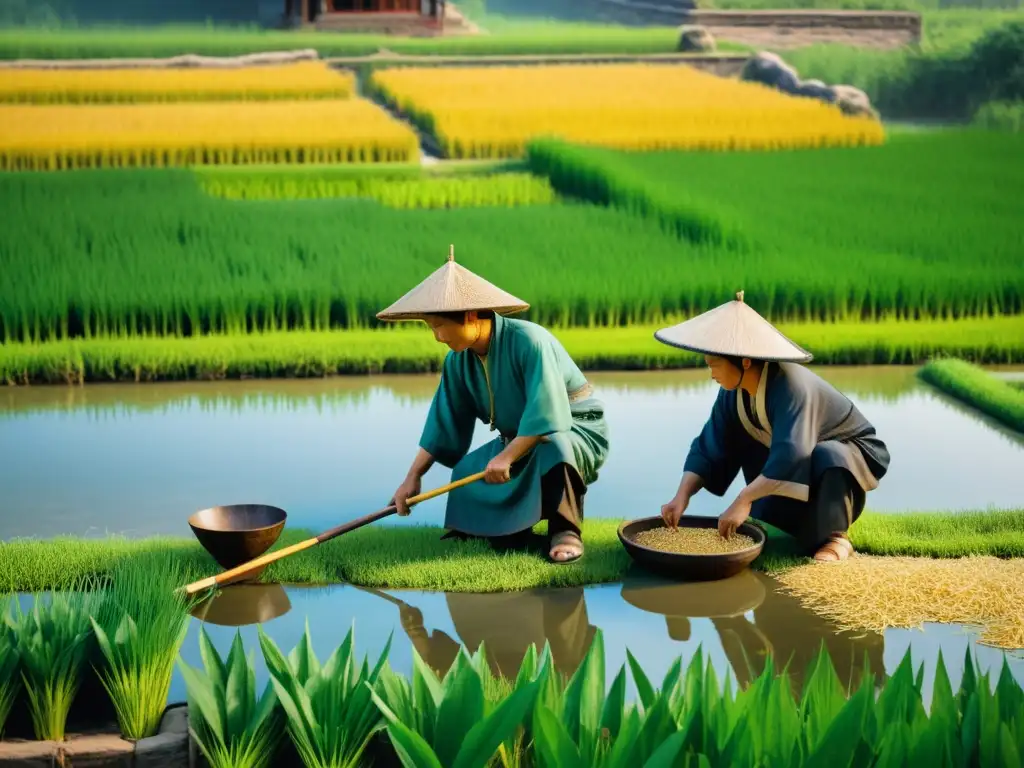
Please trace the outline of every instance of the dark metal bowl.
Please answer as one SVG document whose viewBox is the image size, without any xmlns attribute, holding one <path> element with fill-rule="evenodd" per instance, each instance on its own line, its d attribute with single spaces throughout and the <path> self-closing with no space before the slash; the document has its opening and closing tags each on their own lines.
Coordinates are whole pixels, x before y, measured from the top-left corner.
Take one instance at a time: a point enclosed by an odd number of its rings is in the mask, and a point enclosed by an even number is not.
<svg viewBox="0 0 1024 768">
<path fill-rule="evenodd" d="M 752 537 L 754 545 L 740 551 L 720 554 L 681 554 L 654 549 L 640 545 L 634 540 L 638 533 L 665 526 L 661 516 L 654 516 L 621 523 L 618 529 L 619 540 L 636 563 L 650 571 L 669 578 L 696 581 L 703 581 L 729 578 L 748 567 L 762 551 L 766 538 L 764 532 L 758 527 L 749 523 L 742 524 L 736 532 Z M 718 528 L 718 519 L 713 517 L 683 516 L 679 522 L 679 527 L 702 528 Z"/>
<path fill-rule="evenodd" d="M 198 511 L 189 518 L 188 522 L 194 534 L 206 551 L 226 570 L 233 568 L 262 555 L 277 541 L 286 522 L 287 514 L 284 510 L 273 506 L 258 504 L 237 504 L 212 507 Z M 243 581 L 255 580 L 264 569 L 259 569 Z"/>
</svg>

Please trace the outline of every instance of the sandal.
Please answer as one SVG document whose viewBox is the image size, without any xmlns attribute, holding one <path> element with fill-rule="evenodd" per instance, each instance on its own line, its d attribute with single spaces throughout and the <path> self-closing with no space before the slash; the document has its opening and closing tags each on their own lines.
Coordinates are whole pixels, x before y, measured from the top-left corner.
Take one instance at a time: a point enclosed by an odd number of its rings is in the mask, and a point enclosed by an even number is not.
<svg viewBox="0 0 1024 768">
<path fill-rule="evenodd" d="M 550 540 L 549 559 L 554 564 L 566 564 L 579 560 L 583 554 L 583 542 L 579 535 L 569 529 L 553 535 Z M 569 557 L 561 558 L 556 555 L 565 553 Z"/>
<path fill-rule="evenodd" d="M 818 550 L 814 555 L 814 559 L 819 562 L 837 562 L 845 560 L 854 554 L 854 549 L 848 538 L 844 536 L 833 536 L 823 545 Z"/>
</svg>

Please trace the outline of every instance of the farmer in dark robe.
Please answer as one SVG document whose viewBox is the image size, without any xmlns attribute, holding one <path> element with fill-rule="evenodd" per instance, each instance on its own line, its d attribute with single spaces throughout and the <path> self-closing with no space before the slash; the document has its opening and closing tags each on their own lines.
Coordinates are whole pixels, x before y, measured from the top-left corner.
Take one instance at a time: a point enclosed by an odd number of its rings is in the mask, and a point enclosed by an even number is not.
<svg viewBox="0 0 1024 768">
<path fill-rule="evenodd" d="M 663 343 L 704 354 L 713 379 L 722 387 L 703 430 L 692 442 L 675 497 L 661 508 L 668 526 L 675 527 L 693 495 L 701 488 L 722 497 L 741 469 L 747 485 L 719 518 L 719 531 L 726 538 L 751 516 L 794 536 L 805 551 L 819 561 L 844 560 L 854 551 L 846 533 L 864 510 L 866 493 L 874 489 L 887 471 L 890 459 L 886 445 L 876 436 L 874 428 L 849 399 L 803 365 L 812 356 L 784 336 L 745 303 L 740 291 L 736 300 L 673 327 L 661 329 L 654 336 Z"/>
<path fill-rule="evenodd" d="M 644 573 L 629 572 L 623 580 L 621 594 L 625 602 L 648 613 L 664 616 L 668 637 L 680 643 L 691 640 L 691 620 L 709 619 L 718 635 L 735 682 L 744 689 L 763 673 L 770 654 L 777 674 L 789 663 L 789 677 L 795 697 L 802 695 L 806 677 L 823 644 L 844 689 L 851 683 L 856 687 L 863 671 L 885 676 L 884 639 L 882 633 L 868 632 L 858 634 L 840 633 L 834 624 L 801 604 L 797 598 L 785 592 L 773 577 L 746 569 L 730 578 L 713 582 L 682 582 L 658 578 Z"/>
<path fill-rule="evenodd" d="M 377 317 L 386 320 L 420 319 L 429 324 L 437 341 L 450 347 L 411 468 L 392 498 L 400 515 L 410 514 L 406 499 L 419 493 L 421 477 L 436 462 L 452 469 L 452 482 L 478 472 L 486 472 L 484 482 L 470 483 L 448 492 L 445 526 L 455 537 L 483 537 L 501 546 L 526 541 L 537 522 L 547 519 L 550 538 L 548 553 L 553 562 L 570 562 L 582 556 L 583 497 L 606 459 L 609 446 L 603 403 L 561 344 L 550 332 L 535 323 L 503 317 L 530 306 L 457 264 L 451 251 L 447 263 Z M 488 425 L 494 438 L 473 451 L 469 451 L 477 419 Z"/>
</svg>

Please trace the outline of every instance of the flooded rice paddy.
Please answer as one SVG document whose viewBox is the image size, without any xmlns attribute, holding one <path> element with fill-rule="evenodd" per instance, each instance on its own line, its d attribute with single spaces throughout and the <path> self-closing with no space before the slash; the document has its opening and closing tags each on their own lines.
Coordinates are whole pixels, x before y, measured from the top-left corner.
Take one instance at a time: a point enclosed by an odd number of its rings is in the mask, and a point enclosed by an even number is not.
<svg viewBox="0 0 1024 768">
<path fill-rule="evenodd" d="M 0 539 L 78 535 L 190 535 L 186 519 L 195 510 L 217 504 L 256 502 L 279 505 L 289 512 L 288 526 L 322 529 L 382 508 L 408 468 L 436 380 L 433 376 L 5 389 L 0 395 Z M 940 649 L 954 686 L 958 685 L 968 647 L 982 667 L 995 672 L 1006 657 L 1017 680 L 1024 684 L 1024 655 L 976 645 L 973 631 L 953 625 L 860 634 L 843 633 L 777 589 L 772 578 L 749 571 L 724 582 L 700 585 L 663 582 L 636 572 L 623 584 L 493 595 L 268 585 L 232 587 L 197 611 L 181 654 L 189 664 L 199 665 L 198 630 L 203 625 L 224 654 L 239 626 L 248 647 L 258 651 L 255 625 L 258 621 L 286 653 L 297 643 L 308 620 L 316 652 L 325 659 L 355 622 L 357 650 L 375 658 L 393 632 L 392 664 L 408 674 L 413 648 L 443 674 L 461 642 L 473 649 L 485 642 L 495 672 L 513 674 L 528 644 L 550 642 L 556 663 L 569 674 L 582 659 L 597 627 L 604 633 L 609 682 L 630 649 L 653 679 L 660 679 L 678 655 L 687 661 L 700 646 L 718 671 L 744 683 L 760 672 L 767 655 L 791 660 L 798 681 L 820 644 L 826 644 L 841 679 L 855 678 L 865 655 L 876 678 L 892 673 L 907 649 L 924 668 L 926 699 Z M 1022 506 L 1018 475 L 1024 463 L 1024 440 L 915 380 L 913 368 L 822 368 L 819 372 L 851 396 L 876 426 L 894 455 L 890 473 L 869 497 L 869 507 L 878 512 Z M 704 371 L 591 375 L 606 403 L 613 444 L 609 461 L 587 497 L 589 517 L 651 516 L 674 492 L 688 445 L 704 422 L 717 390 Z M 442 523 L 444 497 L 420 504 L 409 519 L 376 524 Z M 728 502 L 701 493 L 691 505 L 693 514 L 718 515 Z M 424 491 L 447 482 L 446 469 L 434 468 L 424 479 Z M 170 700 L 184 701 L 184 685 L 175 671 Z M 261 656 L 255 653 L 259 686 L 267 680 Z M 1024 372 L 1020 367 L 1001 370 L 1014 379 Z M 475 446 L 489 437 L 478 425 Z"/>
<path fill-rule="evenodd" d="M 325 529 L 384 507 L 409 467 L 436 382 L 436 376 L 336 378 L 338 379 L 12 388 L 0 390 L 0 538 L 64 535 L 191 535 L 185 520 L 193 511 L 218 504 L 259 502 L 287 509 L 289 528 Z M 823 368 L 821 373 L 851 396 L 888 443 L 893 457 L 890 472 L 867 502 L 874 511 L 939 510 L 1017 506 L 1023 501 L 1017 476 L 1024 463 L 1024 440 L 916 380 L 912 368 Z M 717 391 L 704 370 L 591 375 L 606 404 L 613 443 L 608 461 L 586 499 L 589 517 L 639 517 L 653 515 L 674 493 L 689 444 L 704 423 Z M 442 523 L 444 496 L 419 504 L 408 519 L 389 518 L 384 524 Z M 691 514 L 718 515 L 729 502 L 700 493 L 691 504 Z M 423 479 L 424 490 L 445 484 L 448 470 L 436 466 Z M 478 424 L 474 446 L 489 438 L 486 428 Z M 742 487 L 739 477 L 730 494 Z"/>
</svg>

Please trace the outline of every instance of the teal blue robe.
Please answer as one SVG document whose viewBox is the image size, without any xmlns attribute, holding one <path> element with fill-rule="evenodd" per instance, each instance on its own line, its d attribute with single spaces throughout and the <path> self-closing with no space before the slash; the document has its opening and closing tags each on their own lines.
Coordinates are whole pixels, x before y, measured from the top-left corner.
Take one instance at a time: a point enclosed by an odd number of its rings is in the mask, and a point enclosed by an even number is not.
<svg viewBox="0 0 1024 768">
<path fill-rule="evenodd" d="M 452 469 L 452 482 L 480 471 L 517 436 L 543 436 L 543 440 L 512 465 L 509 482 L 491 484 L 482 479 L 448 492 L 445 528 L 473 536 L 491 537 L 512 534 L 534 526 L 541 518 L 541 477 L 563 462 L 588 486 L 595 481 L 610 449 L 603 402 L 593 396 L 586 378 L 556 338 L 540 325 L 495 314 L 488 354 L 483 360 L 471 350 L 449 353 L 444 361 L 440 382 L 431 403 L 419 445 L 439 463 Z M 495 438 L 469 453 L 476 419 L 491 426 Z"/>
</svg>

